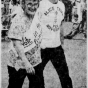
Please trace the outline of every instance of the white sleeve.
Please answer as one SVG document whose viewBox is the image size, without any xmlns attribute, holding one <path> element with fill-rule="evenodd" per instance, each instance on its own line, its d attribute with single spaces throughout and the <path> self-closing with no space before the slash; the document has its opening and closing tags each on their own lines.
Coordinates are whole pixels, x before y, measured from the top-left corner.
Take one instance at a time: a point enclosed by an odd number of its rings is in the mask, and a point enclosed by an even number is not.
<svg viewBox="0 0 88 88">
<path fill-rule="evenodd" d="M 65 5 L 63 3 L 62 8 L 63 14 L 63 18 L 64 20 L 65 12 Z"/>
<path fill-rule="evenodd" d="M 32 30 L 36 31 L 34 30 L 39 29 L 41 30 L 40 26 L 41 26 L 40 22 L 41 23 L 40 21 L 41 17 L 41 10 L 42 9 L 38 8 L 33 19 L 32 23 L 30 27 L 30 30 L 34 31 Z"/>
</svg>

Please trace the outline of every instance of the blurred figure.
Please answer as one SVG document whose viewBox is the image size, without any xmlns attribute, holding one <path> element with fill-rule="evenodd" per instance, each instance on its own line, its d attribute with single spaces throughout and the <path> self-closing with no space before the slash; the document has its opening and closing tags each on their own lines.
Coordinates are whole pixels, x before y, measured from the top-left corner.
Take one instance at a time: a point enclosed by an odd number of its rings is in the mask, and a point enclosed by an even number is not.
<svg viewBox="0 0 88 88">
<path fill-rule="evenodd" d="M 65 11 L 66 9 L 65 14 L 65 21 L 68 22 L 70 21 L 71 23 L 72 17 L 72 5 L 71 1 L 67 0 L 60 0 L 64 3 L 65 7 Z"/>
<path fill-rule="evenodd" d="M 23 13 L 23 10 L 20 4 L 18 4 L 16 0 L 14 1 L 15 0 L 11 0 L 9 5 L 10 13 L 12 14 L 10 14 L 13 19 L 17 14 L 19 14 Z"/>
<path fill-rule="evenodd" d="M 82 2 L 81 0 L 76 0 L 73 7 L 72 16 L 72 21 L 73 25 L 72 30 L 69 34 L 64 37 L 64 38 L 68 39 L 72 39 L 77 33 L 79 33 L 81 28 L 80 28 L 82 20 L 82 15 L 83 11 Z"/>
</svg>

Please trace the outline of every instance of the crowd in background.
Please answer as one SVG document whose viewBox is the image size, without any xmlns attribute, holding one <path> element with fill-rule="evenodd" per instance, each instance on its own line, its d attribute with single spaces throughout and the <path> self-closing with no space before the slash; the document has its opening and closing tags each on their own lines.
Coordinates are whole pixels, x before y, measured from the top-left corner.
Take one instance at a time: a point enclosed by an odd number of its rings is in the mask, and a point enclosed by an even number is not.
<svg viewBox="0 0 88 88">
<path fill-rule="evenodd" d="M 10 27 L 11 21 L 11 19 L 16 15 L 13 15 L 19 12 L 18 8 L 19 9 L 21 10 L 22 6 L 21 0 L 1 0 L 1 9 L 2 15 L 1 19 L 2 23 L 2 31 L 1 29 L 2 33 L 2 37 L 6 35 L 6 30 L 7 32 Z M 76 4 L 76 0 L 73 2 L 73 0 L 72 1 L 68 0 L 62 0 L 62 1 L 65 5 L 65 9 L 66 9 L 65 13 L 65 17 L 64 21 L 67 22 L 72 22 L 73 19 L 74 21 L 74 15 L 77 9 L 76 6 L 77 8 Z M 81 26 L 82 29 L 87 22 L 86 20 L 87 16 L 87 4 L 86 0 L 79 0 L 77 1 L 81 1 L 80 4 L 82 8 L 81 9 L 81 13 L 79 13 L 81 16 L 82 20 L 81 24 L 82 28 Z M 87 29 L 86 27 L 85 31 Z M 82 16 L 81 14 L 82 12 Z"/>
</svg>

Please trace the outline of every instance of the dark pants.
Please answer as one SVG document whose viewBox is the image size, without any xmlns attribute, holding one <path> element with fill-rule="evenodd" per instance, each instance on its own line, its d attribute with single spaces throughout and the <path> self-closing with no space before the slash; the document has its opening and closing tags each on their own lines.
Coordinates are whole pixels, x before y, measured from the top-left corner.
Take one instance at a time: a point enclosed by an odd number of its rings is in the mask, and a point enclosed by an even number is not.
<svg viewBox="0 0 88 88">
<path fill-rule="evenodd" d="M 60 80 L 62 87 L 63 88 L 73 88 L 72 85 L 72 81 L 70 77 L 69 78 L 69 73 L 68 68 L 65 57 L 64 52 L 61 46 L 60 46 L 56 48 L 50 48 L 42 49 L 41 52 L 42 60 L 43 60 L 42 64 L 43 70 L 44 68 L 48 62 L 50 60 L 54 66 L 60 79 Z"/>
<path fill-rule="evenodd" d="M 41 49 L 41 53 L 42 63 L 35 67 L 35 75 L 29 74 L 27 74 L 25 69 L 21 69 L 18 71 L 17 71 L 13 68 L 8 66 L 9 80 L 9 84 L 8 88 L 22 88 L 22 85 L 24 81 L 24 78 L 27 76 L 30 82 L 29 87 L 30 88 L 45 88 L 44 85 L 44 81 L 43 72 L 45 67 L 49 60 L 51 60 L 51 61 L 55 68 L 57 72 L 61 82 L 62 88 L 72 88 L 72 82 L 70 76 L 69 78 L 69 73 L 65 58 L 64 52 L 61 46 L 60 46 L 56 48 L 51 48 Z"/>
<path fill-rule="evenodd" d="M 27 76 L 30 82 L 29 84 L 29 88 L 44 88 L 44 82 L 43 78 L 44 80 L 43 76 L 43 72 L 41 68 L 41 64 L 40 64 L 36 66 L 35 69 L 35 74 L 34 75 L 32 74 L 28 74 L 25 69 L 20 69 L 17 71 L 16 72 L 15 68 L 8 66 L 9 79 L 9 83 L 8 88 L 22 88 L 23 83 L 26 76 Z"/>
</svg>

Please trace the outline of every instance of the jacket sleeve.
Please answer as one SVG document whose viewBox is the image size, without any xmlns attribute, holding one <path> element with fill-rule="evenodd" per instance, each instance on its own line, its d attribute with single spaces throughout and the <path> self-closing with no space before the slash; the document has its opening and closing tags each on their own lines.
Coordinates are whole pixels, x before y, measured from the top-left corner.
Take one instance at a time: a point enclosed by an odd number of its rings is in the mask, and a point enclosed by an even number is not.
<svg viewBox="0 0 88 88">
<path fill-rule="evenodd" d="M 38 8 L 33 19 L 32 24 L 30 28 L 31 29 L 33 30 L 36 26 L 38 28 L 41 21 L 42 13 L 42 9 L 43 9 L 41 1 L 40 2 L 39 7 Z"/>
<path fill-rule="evenodd" d="M 40 20 L 42 15 L 41 12 L 41 8 L 39 7 L 36 12 L 31 25 L 30 28 L 30 29 L 34 34 L 35 35 L 35 32 L 41 33 L 42 32 L 41 21 L 42 20 Z M 35 36 L 35 37 L 36 37 L 37 36 Z"/>
<path fill-rule="evenodd" d="M 65 16 L 65 5 L 63 3 L 62 7 L 63 15 L 63 20 Z"/>
</svg>

